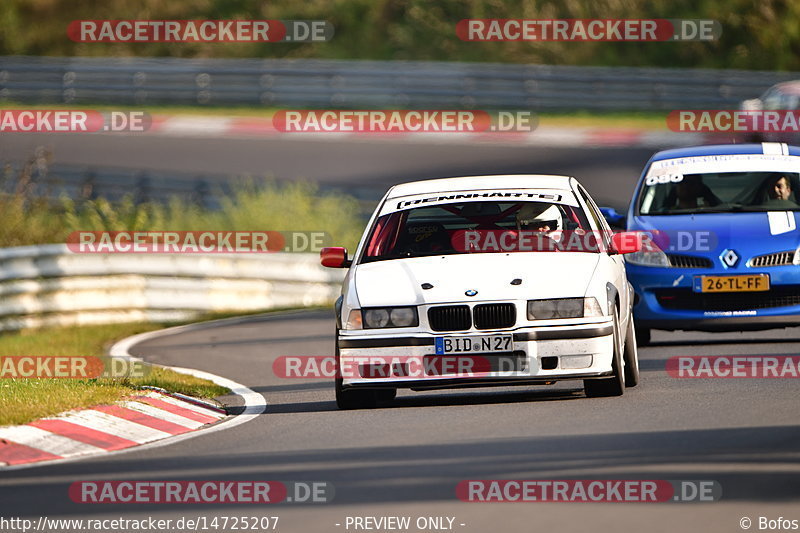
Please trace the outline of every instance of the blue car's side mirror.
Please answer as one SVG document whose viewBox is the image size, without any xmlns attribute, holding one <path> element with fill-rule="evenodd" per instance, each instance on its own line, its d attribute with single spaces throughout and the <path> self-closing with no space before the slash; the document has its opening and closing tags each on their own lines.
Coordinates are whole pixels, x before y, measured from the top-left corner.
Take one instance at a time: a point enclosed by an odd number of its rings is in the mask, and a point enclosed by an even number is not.
<svg viewBox="0 0 800 533">
<path fill-rule="evenodd" d="M 623 229 L 627 228 L 626 227 L 626 216 L 619 213 L 613 208 L 609 207 L 601 207 L 600 212 L 611 226 Z"/>
</svg>

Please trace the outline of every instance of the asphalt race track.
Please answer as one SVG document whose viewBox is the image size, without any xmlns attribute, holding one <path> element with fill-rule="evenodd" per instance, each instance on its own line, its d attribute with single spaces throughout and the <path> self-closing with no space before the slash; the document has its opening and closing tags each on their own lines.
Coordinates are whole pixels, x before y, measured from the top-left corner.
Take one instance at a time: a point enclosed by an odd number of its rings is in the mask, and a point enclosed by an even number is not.
<svg viewBox="0 0 800 533">
<path fill-rule="evenodd" d="M 800 519 L 800 417 L 796 381 L 789 379 L 674 379 L 664 371 L 667 358 L 680 355 L 798 355 L 800 328 L 751 333 L 654 333 L 652 346 L 640 349 L 642 383 L 619 398 L 586 399 L 578 381 L 539 387 L 415 393 L 402 392 L 392 407 L 348 412 L 336 410 L 332 383 L 327 380 L 289 380 L 274 376 L 272 362 L 281 355 L 332 355 L 334 322 L 331 311 L 253 317 L 242 322 L 163 337 L 136 346 L 132 352 L 154 363 L 195 368 L 228 377 L 264 395 L 266 412 L 247 424 L 164 447 L 139 450 L 91 460 L 0 473 L 0 504 L 3 516 L 91 518 L 144 517 L 280 516 L 279 532 L 353 532 L 345 526 L 347 516 L 455 516 L 453 530 L 468 532 L 598 531 L 741 532 L 740 519 L 748 517 L 757 531 L 759 517 Z M 650 150 L 539 148 L 516 146 L 441 146 L 418 144 L 299 142 L 138 138 L 126 145 L 99 135 L 100 144 L 82 144 L 65 137 L 44 139 L 69 161 L 90 163 L 125 151 L 126 164 L 216 166 L 238 171 L 268 169 L 284 179 L 299 176 L 346 184 L 380 186 L 407 179 L 488 172 L 558 172 L 578 175 L 600 202 L 622 207 Z M 67 495 L 71 482 L 92 480 L 225 480 L 327 481 L 335 486 L 335 500 L 325 504 L 227 505 L 75 504 Z M 456 484 L 469 479 L 605 479 L 714 480 L 722 486 L 721 501 L 703 503 L 467 503 L 456 499 Z M 0 159 L 22 151 L 24 144 L 44 141 L 17 136 L 3 145 Z"/>
<path fill-rule="evenodd" d="M 135 451 L 106 458 L 5 473 L 0 478 L 0 498 L 6 515 L 90 518 L 104 517 L 266 515 L 281 516 L 281 531 L 341 531 L 346 516 L 455 516 L 459 531 L 644 531 L 736 531 L 741 516 L 793 516 L 800 493 L 796 384 L 790 380 L 677 380 L 664 372 L 665 359 L 674 355 L 796 354 L 800 341 L 798 329 L 752 334 L 654 333 L 654 345 L 640 351 L 643 383 L 620 398 L 586 400 L 578 383 L 564 383 L 554 387 L 474 390 L 401 394 L 393 407 L 348 413 L 335 409 L 332 384 L 326 380 L 289 380 L 273 376 L 271 362 L 280 355 L 331 355 L 333 322 L 330 313 L 317 311 L 280 317 L 254 318 L 239 325 L 216 327 L 145 342 L 132 351 L 156 363 L 195 367 L 237 380 L 266 397 L 266 412 L 250 423 L 162 448 Z M 253 480 L 326 481 L 335 485 L 335 500 L 327 504 L 258 506 L 143 505 L 78 505 L 66 496 L 70 483 L 79 480 Z M 456 483 L 469 479 L 569 479 L 716 480 L 723 488 L 722 501 L 710 503 L 464 503 L 455 498 Z"/>
</svg>

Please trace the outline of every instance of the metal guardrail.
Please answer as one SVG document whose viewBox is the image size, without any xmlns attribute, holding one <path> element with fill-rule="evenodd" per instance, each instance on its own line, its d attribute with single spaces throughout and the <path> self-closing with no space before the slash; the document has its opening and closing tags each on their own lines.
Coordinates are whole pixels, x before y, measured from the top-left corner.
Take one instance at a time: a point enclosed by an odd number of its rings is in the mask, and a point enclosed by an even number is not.
<svg viewBox="0 0 800 533">
<path fill-rule="evenodd" d="M 25 196 L 47 198 L 56 201 L 64 196 L 76 201 L 93 200 L 101 197 L 114 203 L 128 196 L 136 204 L 147 202 L 165 203 L 177 196 L 199 207 L 215 210 L 220 208 L 222 199 L 231 195 L 236 187 L 246 184 L 258 187 L 268 182 L 267 177 L 259 176 L 171 171 L 153 171 L 120 167 L 59 164 L 49 164 L 47 154 L 35 154 L 27 161 L 5 162 L 5 167 L 0 169 L 0 194 L 14 194 L 24 190 Z M 322 192 L 346 193 L 359 201 L 362 218 L 368 218 L 385 190 L 371 186 L 351 186 L 346 188 L 321 184 L 318 189 Z"/>
<path fill-rule="evenodd" d="M 444 62 L 246 59 L 114 58 L 75 58 L 8 56 L 0 58 L 0 97 L 28 103 L 81 103 L 215 105 L 262 105 L 288 107 L 366 108 L 371 107 L 408 108 L 450 108 L 623 111 L 627 110 L 722 109 L 737 108 L 741 100 L 756 97 L 774 83 L 800 78 L 800 73 L 730 70 L 614 67 L 585 67 Z"/>
<path fill-rule="evenodd" d="M 0 193 L 14 194 L 22 189 L 27 197 L 42 197 L 56 200 L 65 196 L 74 200 L 93 200 L 101 197 L 113 202 L 119 201 L 128 195 L 135 204 L 150 202 L 166 203 L 173 197 L 178 196 L 197 206 L 212 209 L 220 208 L 220 199 L 232 193 L 232 188 L 238 183 L 245 183 L 248 179 L 255 185 L 265 182 L 264 178 L 222 175 L 207 175 L 184 172 L 148 171 L 126 168 L 41 163 L 35 155 L 29 162 L 7 162 L 0 185 Z"/>
<path fill-rule="evenodd" d="M 70 252 L 64 244 L 0 249 L 0 331 L 45 326 L 156 320 L 163 321 L 189 320 L 205 312 L 243 312 L 281 307 L 307 306 L 331 303 L 339 294 L 344 271 L 321 268 L 317 254 L 79 254 Z"/>
</svg>

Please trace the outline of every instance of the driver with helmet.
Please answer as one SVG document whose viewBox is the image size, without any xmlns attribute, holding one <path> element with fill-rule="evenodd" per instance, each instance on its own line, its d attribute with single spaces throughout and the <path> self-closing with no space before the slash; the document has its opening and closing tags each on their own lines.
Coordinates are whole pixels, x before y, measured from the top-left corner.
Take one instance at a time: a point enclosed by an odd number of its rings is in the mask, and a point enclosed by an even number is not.
<svg viewBox="0 0 800 533">
<path fill-rule="evenodd" d="M 527 203 L 516 212 L 516 224 L 518 230 L 525 230 L 543 232 L 553 232 L 562 230 L 562 218 L 561 213 L 555 205 L 540 203 Z"/>
</svg>

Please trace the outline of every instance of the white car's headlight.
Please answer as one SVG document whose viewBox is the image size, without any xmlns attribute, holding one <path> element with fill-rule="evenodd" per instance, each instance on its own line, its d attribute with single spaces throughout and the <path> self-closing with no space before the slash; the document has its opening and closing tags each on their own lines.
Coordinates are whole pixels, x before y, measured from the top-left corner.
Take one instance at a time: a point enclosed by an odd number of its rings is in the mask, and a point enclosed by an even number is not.
<svg viewBox="0 0 800 533">
<path fill-rule="evenodd" d="M 529 300 L 527 306 L 527 316 L 529 320 L 556 319 L 563 318 L 599 317 L 604 315 L 596 298 L 590 297 L 588 298 L 572 298 L 540 300 Z"/>
<path fill-rule="evenodd" d="M 390 311 L 390 322 L 397 327 L 408 327 L 417 325 L 417 313 L 415 308 L 407 307 L 395 308 Z"/>
<path fill-rule="evenodd" d="M 370 309 L 362 310 L 362 314 L 364 325 L 368 328 L 385 328 L 389 323 L 389 309 L 378 308 L 376 309 Z"/>
<path fill-rule="evenodd" d="M 416 307 L 396 307 L 394 308 L 374 308 L 362 309 L 363 324 L 365 328 L 413 327 L 418 325 L 418 317 Z"/>
<path fill-rule="evenodd" d="M 644 237 L 643 242 L 643 246 L 640 251 L 631 253 L 624 255 L 624 262 L 642 266 L 659 267 L 670 267 L 670 262 L 665 252 L 655 244 L 651 238 Z"/>
</svg>

